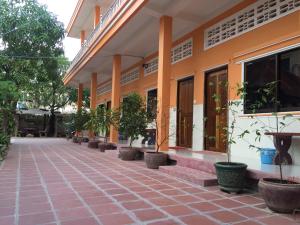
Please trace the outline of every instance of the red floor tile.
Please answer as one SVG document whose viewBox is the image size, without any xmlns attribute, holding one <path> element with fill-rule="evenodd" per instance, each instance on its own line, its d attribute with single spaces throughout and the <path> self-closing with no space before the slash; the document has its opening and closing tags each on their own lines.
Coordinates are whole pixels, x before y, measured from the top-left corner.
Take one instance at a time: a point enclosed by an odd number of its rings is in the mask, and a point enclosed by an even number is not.
<svg viewBox="0 0 300 225">
<path fill-rule="evenodd" d="M 258 219 L 258 221 L 265 223 L 263 224 L 272 225 L 297 225 L 297 224 L 299 225 L 296 220 L 286 218 L 281 216 L 275 215 L 273 216 L 271 216 L 266 218 Z"/>
<path fill-rule="evenodd" d="M 72 220 L 86 218 L 88 218 L 92 216 L 90 212 L 85 208 L 76 208 L 74 209 L 67 209 L 59 211 L 57 211 L 57 215 L 59 220 L 61 221 Z"/>
<path fill-rule="evenodd" d="M 11 216 L 7 217 L 0 217 L 0 225 L 15 225 L 15 218 Z"/>
<path fill-rule="evenodd" d="M 99 223 L 93 218 L 83 218 L 85 219 L 80 219 L 65 221 L 60 224 L 62 225 L 99 225 Z"/>
<path fill-rule="evenodd" d="M 126 209 L 131 210 L 143 209 L 152 208 L 152 206 L 144 201 L 140 200 L 139 201 L 125 202 L 122 204 Z"/>
<path fill-rule="evenodd" d="M 162 198 L 157 198 L 148 200 L 150 201 L 154 204 L 160 207 L 174 205 L 178 204 L 176 203 L 177 202 L 169 198 L 164 197 Z"/>
<path fill-rule="evenodd" d="M 144 210 L 136 211 L 135 214 L 137 217 L 138 218 L 142 221 L 148 221 L 156 219 L 158 219 L 166 217 L 166 215 L 159 211 L 155 209 L 146 209 Z"/>
<path fill-rule="evenodd" d="M 176 225 L 181 223 L 175 221 L 171 219 L 167 219 L 169 220 L 164 220 L 150 223 L 146 224 L 148 225 Z"/>
<path fill-rule="evenodd" d="M 117 158 L 117 151 L 109 151 L 102 153 L 87 148 L 85 144 L 77 145 L 62 139 L 44 139 L 20 138 L 15 140 L 4 165 L 0 170 L 0 225 L 15 225 L 14 216 L 9 216 L 19 212 L 16 218 L 21 222 L 17 225 L 55 225 L 59 222 L 55 220 L 51 205 L 52 203 L 61 225 L 142 224 L 160 225 L 191 224 L 203 225 L 226 224 L 255 225 L 259 224 L 282 225 L 297 224 L 293 217 L 271 213 L 266 208 L 264 202 L 258 194 L 231 195 L 220 191 L 218 187 L 198 187 L 187 182 L 178 180 L 173 177 L 163 174 L 158 170 L 148 170 L 143 161 L 123 162 Z M 16 199 L 17 183 L 20 183 L 19 201 L 17 210 L 14 210 Z M 19 155 L 21 160 L 19 166 Z"/>
<path fill-rule="evenodd" d="M 197 203 L 193 203 L 189 205 L 191 207 L 195 209 L 200 211 L 201 212 L 206 212 L 219 210 L 220 208 L 221 207 L 217 206 L 214 204 L 207 202 L 201 202 Z"/>
<path fill-rule="evenodd" d="M 222 199 L 220 200 L 215 200 L 211 202 L 216 203 L 214 204 L 218 205 L 227 209 L 230 208 L 234 208 L 238 207 L 245 206 L 244 204 L 230 199 Z"/>
<path fill-rule="evenodd" d="M 192 215 L 194 216 L 189 216 L 181 218 L 181 219 L 185 224 L 190 225 L 217 225 L 217 223 L 204 216 L 198 215 Z"/>
<path fill-rule="evenodd" d="M 172 206 L 164 207 L 161 209 L 174 216 L 180 217 L 178 216 L 180 216 L 193 214 L 194 212 L 193 210 L 185 206 L 179 205 L 175 205 L 177 206 Z"/>
<path fill-rule="evenodd" d="M 118 213 L 122 212 L 122 209 L 118 206 L 116 204 L 110 203 L 108 204 L 99 205 L 91 206 L 91 207 L 93 211 L 96 215 L 104 215 L 109 214 Z"/>
<path fill-rule="evenodd" d="M 112 214 L 114 215 L 109 215 L 99 216 L 99 218 L 103 225 L 123 225 L 132 224 L 134 222 L 128 215 L 124 214 Z"/>
<path fill-rule="evenodd" d="M 244 216 L 249 218 L 253 218 L 265 216 L 265 217 L 269 215 L 270 215 L 270 213 L 263 210 L 258 209 L 253 207 L 242 207 L 244 208 L 233 209 L 232 211 L 236 212 Z"/>
<path fill-rule="evenodd" d="M 230 223 L 243 221 L 247 219 L 247 218 L 244 217 L 232 212 L 228 211 L 218 211 L 220 212 L 215 212 L 208 214 L 212 217 L 224 223 Z"/>
<path fill-rule="evenodd" d="M 122 194 L 120 195 L 116 195 L 112 196 L 115 197 L 113 198 L 120 202 L 125 202 L 137 200 L 139 199 L 134 195 L 132 194 Z"/>
<path fill-rule="evenodd" d="M 192 195 L 184 195 L 182 196 L 174 196 L 173 198 L 180 203 L 186 204 L 196 202 L 198 202 L 202 200 Z"/>
<path fill-rule="evenodd" d="M 25 215 L 19 217 L 19 225 L 33 225 L 44 224 L 48 223 L 55 222 L 55 220 L 54 216 L 52 212 L 48 212 L 46 213 L 41 213 L 37 214 Z"/>
</svg>

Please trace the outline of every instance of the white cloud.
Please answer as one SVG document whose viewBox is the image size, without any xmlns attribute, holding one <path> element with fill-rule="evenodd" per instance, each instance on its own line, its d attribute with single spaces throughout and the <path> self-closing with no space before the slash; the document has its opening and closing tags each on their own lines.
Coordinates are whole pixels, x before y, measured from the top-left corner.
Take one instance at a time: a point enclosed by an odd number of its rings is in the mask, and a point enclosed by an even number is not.
<svg viewBox="0 0 300 225">
<path fill-rule="evenodd" d="M 38 0 L 38 2 L 42 4 L 47 6 L 48 10 L 53 13 L 57 16 L 58 20 L 64 23 L 64 27 L 66 28 L 68 24 L 74 10 L 76 6 L 78 0 Z M 72 38 L 66 37 L 63 43 L 64 43 L 65 54 L 68 59 L 69 57 L 69 60 L 72 60 L 80 49 L 80 40 Z"/>
</svg>

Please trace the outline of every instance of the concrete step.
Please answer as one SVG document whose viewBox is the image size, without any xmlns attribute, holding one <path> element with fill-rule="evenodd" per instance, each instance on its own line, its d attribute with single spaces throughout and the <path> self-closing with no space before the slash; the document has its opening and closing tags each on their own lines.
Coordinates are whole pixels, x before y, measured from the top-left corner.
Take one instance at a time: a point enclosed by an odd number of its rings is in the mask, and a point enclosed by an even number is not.
<svg viewBox="0 0 300 225">
<path fill-rule="evenodd" d="M 215 159 L 211 160 L 196 158 L 187 157 L 177 154 L 169 154 L 169 158 L 172 160 L 176 161 L 176 165 L 179 166 L 188 168 L 200 171 L 205 172 L 209 174 L 216 174 L 215 168 L 214 165 L 214 161 L 216 161 Z"/>
<path fill-rule="evenodd" d="M 159 169 L 160 171 L 169 175 L 177 177 L 177 178 L 185 180 L 190 182 L 204 187 L 209 186 L 214 186 L 218 184 L 216 175 L 202 171 L 195 169 L 180 166 L 176 165 L 177 166 L 160 166 Z"/>
</svg>

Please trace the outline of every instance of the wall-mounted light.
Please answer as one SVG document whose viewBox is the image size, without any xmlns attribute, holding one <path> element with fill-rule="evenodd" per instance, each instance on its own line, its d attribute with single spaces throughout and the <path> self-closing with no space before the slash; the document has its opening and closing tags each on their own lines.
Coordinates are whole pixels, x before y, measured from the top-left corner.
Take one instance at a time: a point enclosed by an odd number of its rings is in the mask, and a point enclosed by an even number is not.
<svg viewBox="0 0 300 225">
<path fill-rule="evenodd" d="M 144 64 L 142 65 L 144 69 L 147 69 L 149 65 L 150 64 Z"/>
</svg>

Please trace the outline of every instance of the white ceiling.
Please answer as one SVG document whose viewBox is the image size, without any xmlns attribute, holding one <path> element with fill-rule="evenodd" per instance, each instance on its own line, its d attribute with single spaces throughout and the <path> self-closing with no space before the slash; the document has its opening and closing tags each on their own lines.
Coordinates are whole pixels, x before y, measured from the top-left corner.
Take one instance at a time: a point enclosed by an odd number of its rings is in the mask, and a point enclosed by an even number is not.
<svg viewBox="0 0 300 225">
<path fill-rule="evenodd" d="M 80 39 L 80 33 L 83 29 L 86 33 L 86 37 L 87 36 L 93 31 L 94 25 L 94 14 L 95 6 L 97 5 L 101 7 L 101 14 L 105 13 L 111 4 L 112 4 L 113 0 L 84 0 L 82 4 L 82 7 L 79 12 L 68 34 L 69 37 L 76 38 Z"/>
<path fill-rule="evenodd" d="M 136 63 L 150 54 L 157 51 L 158 47 L 159 20 L 162 15 L 167 15 L 173 17 L 173 40 L 176 40 L 198 27 L 202 24 L 230 8 L 242 0 L 150 0 L 108 43 L 89 62 L 77 75 L 74 80 L 73 84 L 80 82 L 84 83 L 86 87 L 89 87 L 91 73 L 96 72 L 98 73 L 98 84 L 111 78 L 112 68 L 112 56 L 116 54 L 122 55 L 122 69 L 125 69 Z"/>
</svg>

